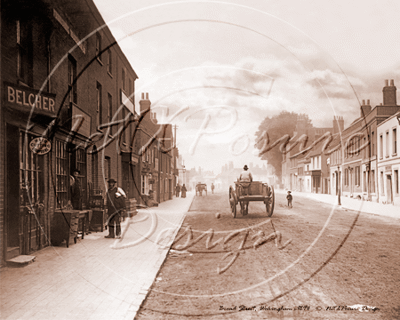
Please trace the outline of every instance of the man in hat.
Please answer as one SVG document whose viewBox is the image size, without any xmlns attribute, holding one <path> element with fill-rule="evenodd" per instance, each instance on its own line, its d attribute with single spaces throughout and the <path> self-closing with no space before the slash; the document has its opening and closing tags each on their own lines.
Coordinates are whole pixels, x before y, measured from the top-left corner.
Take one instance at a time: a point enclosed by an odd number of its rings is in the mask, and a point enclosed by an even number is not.
<svg viewBox="0 0 400 320">
<path fill-rule="evenodd" d="M 78 210 L 82 210 L 82 189 L 81 184 L 79 179 L 80 171 L 76 168 L 73 172 L 73 183 L 71 186 L 71 200 L 73 208 L 73 209 Z"/>
<path fill-rule="evenodd" d="M 121 211 L 125 210 L 125 201 L 126 195 L 122 188 L 117 188 L 116 183 L 117 181 L 113 179 L 108 179 L 108 190 L 106 196 L 107 201 L 108 217 L 108 224 L 109 232 L 108 236 L 104 236 L 107 238 L 116 238 L 114 237 L 120 238 L 121 234 L 121 227 L 120 223 L 121 215 Z"/>
<path fill-rule="evenodd" d="M 242 173 L 240 174 L 239 181 L 241 184 L 243 188 L 244 194 L 247 195 L 250 184 L 253 180 L 252 174 L 248 171 L 248 166 L 246 165 L 244 165 Z"/>
<path fill-rule="evenodd" d="M 288 201 L 288 207 L 292 208 L 292 202 L 293 198 L 291 194 L 291 191 L 288 191 L 287 193 L 287 197 L 286 197 Z"/>
</svg>

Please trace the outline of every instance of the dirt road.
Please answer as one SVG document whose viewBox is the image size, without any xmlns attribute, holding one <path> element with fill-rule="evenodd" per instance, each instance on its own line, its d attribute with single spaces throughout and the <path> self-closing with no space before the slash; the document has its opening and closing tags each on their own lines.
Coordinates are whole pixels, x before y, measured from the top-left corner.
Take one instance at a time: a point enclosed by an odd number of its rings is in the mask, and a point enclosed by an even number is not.
<svg viewBox="0 0 400 320">
<path fill-rule="evenodd" d="M 294 199 L 293 208 L 287 208 L 284 194 L 277 194 L 274 214 L 271 219 L 266 217 L 265 206 L 260 202 L 250 202 L 249 215 L 233 219 L 230 210 L 227 193 L 215 193 L 196 197 L 171 250 L 148 296 L 136 318 L 141 319 L 400 319 L 400 220 L 339 209 L 335 210 L 329 205 L 304 198 Z M 367 306 L 360 312 L 359 306 Z"/>
</svg>

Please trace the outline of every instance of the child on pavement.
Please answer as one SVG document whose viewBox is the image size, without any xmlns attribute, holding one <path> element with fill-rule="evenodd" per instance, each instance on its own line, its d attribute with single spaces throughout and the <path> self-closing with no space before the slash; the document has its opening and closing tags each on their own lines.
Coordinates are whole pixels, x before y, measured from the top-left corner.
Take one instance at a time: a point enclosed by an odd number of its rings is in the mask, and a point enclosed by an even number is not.
<svg viewBox="0 0 400 320">
<path fill-rule="evenodd" d="M 287 194 L 286 199 L 287 197 L 288 203 L 288 207 L 291 207 L 292 209 L 292 200 L 293 198 L 291 194 L 291 191 L 288 191 Z"/>
</svg>

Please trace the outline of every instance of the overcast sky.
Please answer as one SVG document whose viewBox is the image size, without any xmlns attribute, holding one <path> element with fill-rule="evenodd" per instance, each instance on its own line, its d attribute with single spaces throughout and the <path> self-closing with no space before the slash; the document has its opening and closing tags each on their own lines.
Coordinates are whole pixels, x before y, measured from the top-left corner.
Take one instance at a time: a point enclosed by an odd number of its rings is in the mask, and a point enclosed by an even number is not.
<svg viewBox="0 0 400 320">
<path fill-rule="evenodd" d="M 161 110 L 168 110 L 168 120 L 177 126 L 177 143 L 187 168 L 202 166 L 219 174 L 222 165 L 232 160 L 237 168 L 247 163 L 262 164 L 253 148 L 255 141 L 254 133 L 263 119 L 285 110 L 308 114 L 316 127 L 331 127 L 334 114 L 344 116 L 346 126 L 359 116 L 360 100 L 370 99 L 372 106 L 382 103 L 382 89 L 385 79 L 395 79 L 395 84 L 400 85 L 400 1 L 296 0 L 271 1 L 265 0 L 205 1 L 121 0 L 93 0 L 140 79 L 136 80 L 136 103 L 138 107 L 141 92 L 148 92 L 152 105 L 161 117 Z"/>
</svg>

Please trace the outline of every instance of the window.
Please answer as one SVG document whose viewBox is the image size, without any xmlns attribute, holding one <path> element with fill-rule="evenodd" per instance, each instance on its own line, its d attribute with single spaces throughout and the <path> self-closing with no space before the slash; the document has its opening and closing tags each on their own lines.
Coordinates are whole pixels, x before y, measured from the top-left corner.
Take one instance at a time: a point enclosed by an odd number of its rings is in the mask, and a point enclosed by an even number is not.
<svg viewBox="0 0 400 320">
<path fill-rule="evenodd" d="M 374 141 L 375 137 L 374 132 L 372 132 L 372 136 L 371 141 L 372 144 L 371 149 L 371 155 L 374 156 L 376 155 L 375 150 L 375 139 Z"/>
<path fill-rule="evenodd" d="M 379 149 L 379 157 L 382 158 L 383 158 L 383 136 L 381 133 L 379 141 L 380 142 Z"/>
<path fill-rule="evenodd" d="M 393 128 L 392 135 L 392 154 L 395 155 L 397 154 L 397 132 L 396 128 Z"/>
<path fill-rule="evenodd" d="M 112 108 L 112 98 L 111 94 L 108 93 L 108 107 L 107 122 L 109 125 L 112 121 L 112 117 L 113 115 Z M 110 135 L 112 135 L 112 127 L 110 124 L 109 129 Z"/>
<path fill-rule="evenodd" d="M 26 84 L 30 85 L 33 80 L 32 77 L 32 61 L 31 57 L 32 47 L 32 40 L 31 36 L 30 27 L 27 23 L 23 21 L 17 20 L 16 23 L 16 29 L 17 33 L 16 37 L 18 50 L 17 55 L 17 75 L 19 79 Z"/>
<path fill-rule="evenodd" d="M 126 70 L 124 67 L 122 70 L 122 88 L 125 92 L 126 90 Z"/>
<path fill-rule="evenodd" d="M 102 123 L 102 87 L 100 83 L 98 81 L 96 84 L 97 97 L 97 101 L 96 118 L 96 122 L 97 126 L 100 126 Z"/>
<path fill-rule="evenodd" d="M 367 192 L 367 175 L 366 171 L 363 171 L 363 192 Z"/>
<path fill-rule="evenodd" d="M 124 129 L 125 124 L 125 120 L 126 114 L 125 107 L 122 107 L 122 121 L 123 119 L 122 126 L 122 143 L 125 144 L 126 144 L 126 131 L 128 130 Z"/>
<path fill-rule="evenodd" d="M 102 39 L 100 33 L 96 33 L 96 56 L 97 60 L 101 62 L 102 60 L 101 54 L 102 46 Z"/>
<path fill-rule="evenodd" d="M 77 104 L 77 92 L 76 73 L 77 68 L 76 64 L 76 61 L 70 54 L 68 57 L 68 81 L 69 101 L 76 104 Z"/>
<path fill-rule="evenodd" d="M 387 157 L 389 157 L 389 148 L 390 144 L 389 135 L 389 131 L 386 131 L 386 142 L 385 146 L 386 150 L 385 155 Z"/>
<path fill-rule="evenodd" d="M 62 208 L 66 206 L 68 201 L 68 185 L 69 187 L 68 178 L 69 180 L 68 174 L 69 170 L 68 169 L 68 155 L 66 149 L 66 144 L 60 140 L 56 140 L 55 152 L 56 154 L 56 204 L 57 208 Z"/>
<path fill-rule="evenodd" d="M 348 177 L 349 179 L 348 175 L 349 173 L 347 168 L 346 167 L 344 174 L 344 185 L 346 185 L 347 187 L 348 183 Z"/>
<path fill-rule="evenodd" d="M 111 161 L 110 157 L 106 156 L 104 159 L 104 179 L 109 180 L 107 179 L 111 179 Z"/>
<path fill-rule="evenodd" d="M 375 193 L 376 192 L 375 189 L 375 174 L 374 170 L 371 170 L 370 173 L 370 191 L 371 193 Z"/>
<path fill-rule="evenodd" d="M 399 194 L 399 172 L 398 170 L 394 170 L 394 189 L 396 194 Z"/>
<path fill-rule="evenodd" d="M 360 166 L 356 166 L 358 167 L 355 167 L 355 185 L 359 186 L 361 185 L 360 180 Z"/>
<path fill-rule="evenodd" d="M 107 66 L 107 70 L 109 74 L 112 74 L 112 53 L 111 49 L 108 49 L 108 55 Z"/>
</svg>

